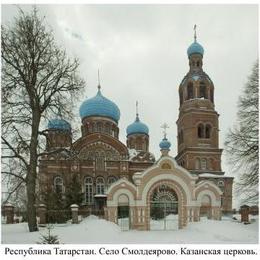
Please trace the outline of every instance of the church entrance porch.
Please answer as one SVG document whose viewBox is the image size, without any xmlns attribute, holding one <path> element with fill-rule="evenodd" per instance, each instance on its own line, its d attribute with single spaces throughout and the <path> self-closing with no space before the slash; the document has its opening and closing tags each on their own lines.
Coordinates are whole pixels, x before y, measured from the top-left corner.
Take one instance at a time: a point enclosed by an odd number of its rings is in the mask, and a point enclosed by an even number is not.
<svg viewBox="0 0 260 260">
<path fill-rule="evenodd" d="M 221 217 L 220 213 L 221 209 L 221 191 L 212 181 L 198 181 L 198 177 L 190 174 L 187 170 L 177 165 L 175 160 L 168 156 L 162 156 L 162 158 L 152 167 L 143 172 L 138 172 L 133 175 L 133 183 L 126 179 L 119 180 L 110 186 L 107 193 L 107 219 L 119 225 L 124 230 L 132 229 L 143 230 L 176 230 L 184 228 L 191 222 L 199 221 L 200 209 L 210 209 L 209 216 L 213 219 L 219 220 Z"/>
<path fill-rule="evenodd" d="M 150 206 L 150 230 L 177 230 L 178 228 L 178 200 L 177 195 L 173 189 L 172 189 L 168 186 L 163 184 L 159 186 L 159 187 L 155 189 L 151 197 Z"/>
</svg>

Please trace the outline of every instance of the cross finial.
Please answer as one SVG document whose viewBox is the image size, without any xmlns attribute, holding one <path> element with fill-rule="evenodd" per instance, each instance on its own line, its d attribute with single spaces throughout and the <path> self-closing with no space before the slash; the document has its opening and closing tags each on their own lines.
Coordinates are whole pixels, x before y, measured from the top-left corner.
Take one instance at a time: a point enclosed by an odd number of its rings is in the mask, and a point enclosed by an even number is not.
<svg viewBox="0 0 260 260">
<path fill-rule="evenodd" d="M 165 123 L 160 127 L 164 129 L 163 134 L 164 134 L 164 138 L 166 138 L 167 132 L 166 134 L 166 129 L 170 127 Z"/>
<path fill-rule="evenodd" d="M 99 68 L 98 71 L 98 89 L 100 90 L 101 87 L 100 82 L 100 77 Z"/>
<path fill-rule="evenodd" d="M 136 121 L 139 121 L 138 106 L 138 101 L 136 101 Z"/>
<path fill-rule="evenodd" d="M 196 31 L 197 25 L 195 23 L 194 28 L 194 40 L 196 43 L 197 36 Z"/>
</svg>

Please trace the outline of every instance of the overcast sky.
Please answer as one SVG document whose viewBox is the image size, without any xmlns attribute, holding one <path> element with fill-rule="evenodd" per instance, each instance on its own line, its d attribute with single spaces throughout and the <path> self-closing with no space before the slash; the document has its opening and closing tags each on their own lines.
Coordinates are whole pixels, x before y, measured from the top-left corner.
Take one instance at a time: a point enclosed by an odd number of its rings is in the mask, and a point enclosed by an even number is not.
<svg viewBox="0 0 260 260">
<path fill-rule="evenodd" d="M 78 109 L 84 98 L 94 96 L 97 91 L 97 70 L 100 69 L 102 93 L 117 104 L 121 112 L 121 118 L 119 124 L 121 142 L 126 143 L 126 127 L 135 120 L 135 101 L 138 100 L 140 119 L 149 126 L 150 134 L 150 150 L 157 158 L 160 154 L 158 145 L 162 137 L 162 131 L 160 127 L 165 121 L 170 127 L 168 131 L 168 139 L 172 142 L 171 155 L 176 157 L 177 149 L 177 140 L 176 123 L 179 107 L 178 88 L 181 81 L 189 69 L 186 50 L 193 41 L 193 26 L 197 23 L 197 40 L 204 48 L 204 70 L 213 80 L 215 87 L 215 108 L 220 115 L 219 119 L 220 131 L 220 148 L 223 148 L 224 139 L 228 129 L 235 123 L 238 98 L 258 56 L 258 5 L 39 5 L 40 14 L 45 15 L 48 23 L 53 29 L 58 43 L 71 55 L 79 58 L 81 65 L 80 69 L 81 75 L 86 81 L 85 97 L 79 97 Z M 4 24 L 10 22 L 17 13 L 17 6 L 5 5 L 2 8 L 2 20 Z M 230 176 L 230 171 L 223 156 L 222 169 Z M 77 111 L 77 123 L 72 126 L 80 128 L 81 121 Z M 21 6 L 24 10 L 29 10 L 31 6 Z"/>
</svg>

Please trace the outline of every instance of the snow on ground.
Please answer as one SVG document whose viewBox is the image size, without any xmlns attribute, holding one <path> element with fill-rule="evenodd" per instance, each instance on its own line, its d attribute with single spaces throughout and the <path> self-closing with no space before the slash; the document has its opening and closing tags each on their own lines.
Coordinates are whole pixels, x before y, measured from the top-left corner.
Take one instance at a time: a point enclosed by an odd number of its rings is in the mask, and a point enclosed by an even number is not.
<svg viewBox="0 0 260 260">
<path fill-rule="evenodd" d="M 244 225 L 244 224 L 226 217 L 221 221 L 210 220 L 203 218 L 198 222 L 189 223 L 188 226 L 181 230 L 165 231 L 140 231 L 134 230 L 126 231 L 122 231 L 118 225 L 96 217 L 94 216 L 90 216 L 84 219 L 80 224 L 57 224 L 53 226 L 52 234 L 58 235 L 61 244 L 72 244 L 111 243 L 117 244 L 124 243 L 190 243 L 217 243 L 221 244 L 242 243 L 246 244 L 253 243 L 258 243 L 258 217 L 250 225 Z M 33 244 L 40 241 L 40 234 L 46 233 L 46 228 L 40 228 L 40 232 L 28 232 L 27 223 L 20 223 L 18 224 L 2 224 L 2 243 L 19 244 Z"/>
</svg>

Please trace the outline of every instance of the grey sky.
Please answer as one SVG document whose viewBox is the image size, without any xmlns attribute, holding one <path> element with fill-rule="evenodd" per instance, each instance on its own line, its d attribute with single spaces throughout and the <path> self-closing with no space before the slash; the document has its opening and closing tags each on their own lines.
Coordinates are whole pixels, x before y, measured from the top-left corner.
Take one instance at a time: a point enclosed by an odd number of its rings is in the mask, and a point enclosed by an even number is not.
<svg viewBox="0 0 260 260">
<path fill-rule="evenodd" d="M 97 71 L 100 67 L 102 93 L 116 103 L 121 110 L 120 129 L 120 139 L 124 144 L 126 140 L 126 127 L 135 120 L 135 100 L 139 101 L 139 109 L 140 119 L 150 127 L 150 150 L 158 158 L 160 153 L 158 145 L 162 137 L 162 131 L 160 127 L 165 121 L 170 127 L 168 131 L 168 138 L 172 144 L 171 155 L 175 156 L 177 151 L 176 124 L 179 106 L 178 87 L 183 77 L 188 71 L 188 61 L 186 50 L 193 41 L 193 25 L 197 24 L 197 31 L 198 41 L 204 48 L 204 69 L 214 82 L 215 88 L 215 103 L 216 109 L 220 115 L 220 147 L 223 147 L 224 138 L 228 128 L 234 124 L 236 116 L 236 106 L 238 98 L 254 63 L 258 56 L 258 5 L 39 5 L 40 12 L 46 16 L 46 20 L 54 30 L 55 36 L 60 45 L 66 48 L 68 53 L 79 58 L 81 63 L 81 74 L 87 83 L 85 96 L 91 97 L 97 93 Z M 10 22 L 17 13 L 17 6 L 4 5 L 2 9 L 2 23 Z M 230 174 L 224 159 L 222 169 Z M 74 127 L 80 127 L 80 118 L 77 111 L 77 123 Z M 85 97 L 79 97 L 78 109 Z M 25 9 L 30 9 L 30 6 L 20 6 Z"/>
</svg>

